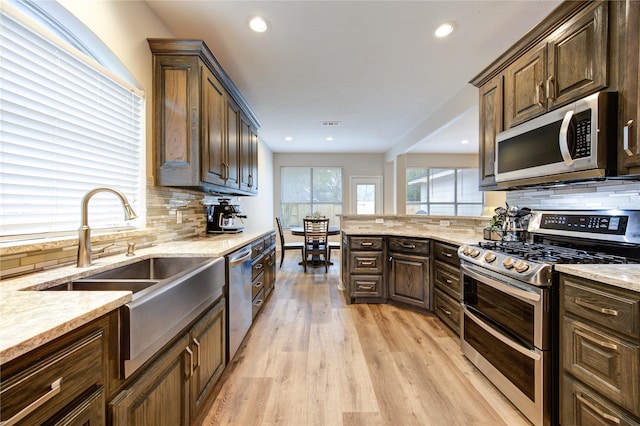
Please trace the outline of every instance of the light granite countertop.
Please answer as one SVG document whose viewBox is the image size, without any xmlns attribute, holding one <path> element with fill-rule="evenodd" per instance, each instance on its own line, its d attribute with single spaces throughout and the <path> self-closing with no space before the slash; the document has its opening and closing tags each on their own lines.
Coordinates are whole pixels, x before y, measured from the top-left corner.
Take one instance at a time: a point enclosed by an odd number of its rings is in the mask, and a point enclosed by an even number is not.
<svg viewBox="0 0 640 426">
<path fill-rule="evenodd" d="M 100 258 L 87 268 L 78 268 L 73 265 L 53 269 L 12 279 L 0 281 L 0 363 L 6 363 L 26 353 L 131 301 L 132 293 L 128 291 L 93 291 L 89 292 L 31 291 L 50 287 L 89 275 L 154 256 L 202 256 L 221 257 L 234 251 L 271 232 L 267 230 L 263 232 L 203 236 L 189 240 L 177 241 L 137 250 L 135 256 L 129 257 L 123 254 Z"/>
<path fill-rule="evenodd" d="M 402 229 L 388 229 L 384 230 L 370 229 L 351 229 L 347 228 L 342 231 L 348 235 L 372 235 L 395 236 L 435 239 L 447 243 L 455 245 L 476 244 L 483 239 L 483 235 L 475 232 L 471 232 L 451 230 L 412 230 L 408 232 Z"/>
<path fill-rule="evenodd" d="M 556 269 L 560 272 L 587 279 L 638 292 L 640 292 L 640 264 L 631 264 L 627 265 L 621 264 L 610 265 L 602 264 L 581 264 L 579 265 L 569 264 L 563 265 L 556 265 Z"/>
</svg>

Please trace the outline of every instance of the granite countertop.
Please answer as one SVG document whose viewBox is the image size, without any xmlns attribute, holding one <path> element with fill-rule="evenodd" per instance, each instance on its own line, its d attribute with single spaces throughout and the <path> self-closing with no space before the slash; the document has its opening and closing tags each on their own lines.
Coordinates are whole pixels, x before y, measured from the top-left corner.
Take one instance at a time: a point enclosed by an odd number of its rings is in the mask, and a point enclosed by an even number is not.
<svg viewBox="0 0 640 426">
<path fill-rule="evenodd" d="M 640 292 L 640 264 L 617 264 L 613 265 L 599 264 L 566 264 L 564 265 L 556 265 L 556 269 L 560 272 L 587 279 L 634 291 Z"/>
<path fill-rule="evenodd" d="M 417 231 L 413 229 L 409 232 L 399 229 L 375 230 L 377 229 L 342 229 L 344 233 L 351 236 L 360 235 L 373 235 L 396 236 L 433 239 L 454 245 L 475 244 L 483 240 L 483 235 L 475 232 L 465 232 L 453 230 L 449 230 L 445 231 L 441 230 L 434 231 L 422 230 Z"/>
<path fill-rule="evenodd" d="M 234 251 L 273 231 L 267 230 L 263 232 L 202 236 L 194 239 L 172 242 L 137 250 L 135 256 L 129 257 L 123 254 L 96 259 L 90 267 L 80 269 L 72 265 L 53 269 L 12 279 L 0 281 L 0 364 L 13 360 L 21 355 L 95 319 L 110 312 L 131 301 L 132 293 L 128 291 L 93 291 L 89 292 L 37 291 L 23 291 L 43 289 L 126 264 L 145 259 L 151 256 L 202 256 L 221 257 Z"/>
</svg>

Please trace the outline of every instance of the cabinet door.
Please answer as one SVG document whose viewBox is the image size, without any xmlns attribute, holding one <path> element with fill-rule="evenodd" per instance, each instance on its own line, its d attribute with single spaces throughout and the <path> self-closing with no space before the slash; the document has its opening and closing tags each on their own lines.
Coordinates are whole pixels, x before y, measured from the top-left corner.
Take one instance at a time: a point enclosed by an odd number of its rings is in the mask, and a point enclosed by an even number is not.
<svg viewBox="0 0 640 426">
<path fill-rule="evenodd" d="M 479 135 L 479 166 L 480 180 L 479 184 L 480 188 L 490 188 L 495 186 L 495 168 L 496 138 L 497 134 L 503 130 L 503 89 L 504 81 L 503 74 L 495 77 L 480 88 L 479 111 L 479 120 L 480 124 Z"/>
<path fill-rule="evenodd" d="M 560 28 L 551 38 L 548 44 L 548 58 L 547 77 L 545 81 L 545 91 L 547 98 L 547 105 L 549 109 L 583 97 L 607 86 L 607 57 L 608 35 L 608 2 L 600 2 L 581 13 L 567 25 Z"/>
<path fill-rule="evenodd" d="M 430 309 L 429 286 L 429 258 L 392 253 L 390 257 L 389 282 L 389 298 L 398 301 L 422 308 Z"/>
<path fill-rule="evenodd" d="M 225 92 L 215 77 L 207 68 L 202 66 L 202 109 L 201 113 L 202 127 L 202 181 L 213 184 L 224 185 L 229 175 L 228 156 L 228 146 L 225 131 L 225 117 L 226 107 Z"/>
<path fill-rule="evenodd" d="M 198 63 L 191 58 L 184 58 L 157 56 L 155 62 L 154 89 L 153 93 L 156 110 L 154 117 L 154 137 L 156 149 L 155 155 L 156 161 L 156 183 L 165 186 L 191 186 L 198 185 L 200 178 L 200 138 L 199 119 L 198 115 L 200 98 L 200 85 Z"/>
<path fill-rule="evenodd" d="M 188 383 L 191 366 L 194 360 L 189 347 L 190 341 L 188 335 L 184 335 L 173 345 L 133 383 L 114 398 L 109 404 L 109 408 L 114 426 L 131 426 L 164 425 L 168 426 L 189 425 L 189 394 Z"/>
<path fill-rule="evenodd" d="M 226 133 L 227 153 L 226 165 L 227 171 L 225 185 L 230 188 L 239 188 L 240 171 L 239 170 L 239 159 L 240 151 L 239 147 L 240 143 L 240 110 L 236 103 L 227 96 L 227 109 L 226 113 L 227 123 Z"/>
<path fill-rule="evenodd" d="M 625 52 L 622 64 L 624 76 L 621 117 L 622 121 L 623 135 L 622 139 L 623 145 L 620 154 L 622 158 L 621 164 L 625 168 L 640 167 L 640 50 L 640 6 L 640 2 L 629 0 L 626 4 L 625 11 L 626 31 Z M 630 170 L 622 170 L 622 174 L 632 173 L 640 173 L 640 169 Z"/>
<path fill-rule="evenodd" d="M 240 178 L 239 185 L 240 183 L 240 189 L 244 191 L 250 191 L 251 187 L 251 125 L 245 117 L 241 114 L 240 119 L 240 137 L 239 154 L 240 162 L 239 166 Z"/>
<path fill-rule="evenodd" d="M 226 351 L 225 342 L 226 338 L 225 325 L 225 299 L 222 299 L 200 320 L 194 325 L 191 331 L 191 345 L 194 355 L 193 374 L 191 378 L 191 419 L 195 417 L 201 405 L 206 399 L 209 393 L 220 377 L 226 365 Z"/>
<path fill-rule="evenodd" d="M 258 152 L 259 146 L 258 133 L 256 128 L 252 127 L 249 127 L 250 137 L 249 172 L 249 189 L 251 193 L 258 193 Z"/>
<path fill-rule="evenodd" d="M 544 84 L 546 79 L 546 44 L 541 44 L 528 52 L 517 60 L 507 68 L 505 95 L 505 127 L 510 128 L 545 112 L 547 107 Z"/>
</svg>

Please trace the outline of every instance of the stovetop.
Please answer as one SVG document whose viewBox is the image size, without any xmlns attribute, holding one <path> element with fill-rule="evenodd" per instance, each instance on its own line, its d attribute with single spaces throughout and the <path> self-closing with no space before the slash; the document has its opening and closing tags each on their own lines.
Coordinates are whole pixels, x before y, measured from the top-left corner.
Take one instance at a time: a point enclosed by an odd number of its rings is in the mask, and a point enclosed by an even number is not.
<svg viewBox="0 0 640 426">
<path fill-rule="evenodd" d="M 615 264 L 640 263 L 640 211 L 630 211 L 612 210 L 610 211 L 555 211 L 533 212 L 529 222 L 527 242 L 504 242 L 488 241 L 480 242 L 476 245 L 466 245 L 459 248 L 458 253 L 462 263 L 474 264 L 481 271 L 485 269 L 538 286 L 552 286 L 554 264 Z"/>
</svg>

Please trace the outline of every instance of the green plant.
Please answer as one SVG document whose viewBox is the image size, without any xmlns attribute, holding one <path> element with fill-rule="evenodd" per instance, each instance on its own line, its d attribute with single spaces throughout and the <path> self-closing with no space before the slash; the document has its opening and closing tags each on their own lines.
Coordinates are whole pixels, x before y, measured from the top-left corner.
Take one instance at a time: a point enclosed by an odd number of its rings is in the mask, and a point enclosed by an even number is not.
<svg viewBox="0 0 640 426">
<path fill-rule="evenodd" d="M 493 215 L 489 223 L 486 228 L 493 231 L 500 230 L 503 228 L 504 221 L 504 217 L 499 215 Z"/>
</svg>

